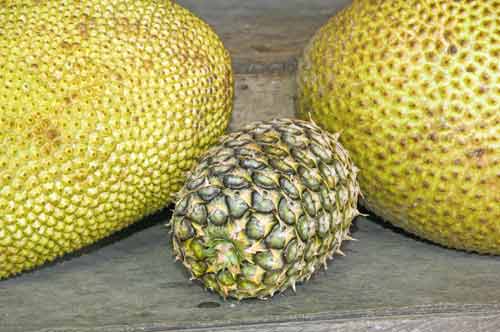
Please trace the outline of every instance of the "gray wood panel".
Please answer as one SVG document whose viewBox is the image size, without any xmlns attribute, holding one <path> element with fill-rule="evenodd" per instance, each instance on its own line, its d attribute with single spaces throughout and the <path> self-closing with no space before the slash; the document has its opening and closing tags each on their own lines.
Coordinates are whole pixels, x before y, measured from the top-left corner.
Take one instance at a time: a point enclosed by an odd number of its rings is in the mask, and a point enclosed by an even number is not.
<svg viewBox="0 0 500 332">
<path fill-rule="evenodd" d="M 353 324 L 360 331 L 373 320 L 381 319 L 387 331 L 395 331 L 399 323 L 409 327 L 405 331 L 441 331 L 429 329 L 430 320 L 438 328 L 459 319 L 466 326 L 482 323 L 475 316 L 485 317 L 488 322 L 483 330 L 498 331 L 490 326 L 498 326 L 500 310 L 500 258 L 465 253 L 446 249 L 411 238 L 366 218 L 358 217 L 353 234 L 359 241 L 347 243 L 344 247 L 346 257 L 337 257 L 330 262 L 328 270 L 317 273 L 309 283 L 299 286 L 296 294 L 289 291 L 268 301 L 253 300 L 224 302 L 218 296 L 203 290 L 200 285 L 189 281 L 183 267 L 178 263 L 173 263 L 167 231 L 163 224 L 168 220 L 168 214 L 155 217 L 160 223 L 135 232 L 124 232 L 103 244 L 96 246 L 86 253 L 0 283 L 0 321 L 1 331 L 68 331 L 165 331 L 190 328 L 225 331 L 248 325 L 248 331 L 280 331 L 294 325 L 296 331 L 326 331 L 330 325 L 340 331 L 345 324 Z M 421 324 L 421 330 L 412 328 Z"/>
<path fill-rule="evenodd" d="M 276 117 L 294 117 L 295 73 L 283 72 L 272 74 L 239 74 L 235 75 L 235 82 L 236 90 L 234 104 L 234 108 L 230 125 L 230 130 L 235 130 L 250 122 L 257 120 L 269 120 Z"/>
<path fill-rule="evenodd" d="M 451 315 L 447 315 L 428 317 L 409 318 L 393 317 L 389 319 L 366 320 L 338 321 L 321 320 L 315 321 L 304 321 L 299 324 L 293 323 L 282 323 L 224 327 L 217 330 L 221 332 L 235 331 L 248 332 L 353 332 L 433 332 L 437 331 L 442 332 L 477 332 L 500 331 L 500 315 L 496 314 L 489 315 L 462 315 L 458 317 Z M 184 330 L 190 332 L 200 331 L 200 329 L 193 330 Z M 209 328 L 205 331 L 211 331 Z"/>
<path fill-rule="evenodd" d="M 302 52 L 303 48 L 316 30 L 337 12 L 351 2 L 350 0 L 256 0 L 249 1 L 237 0 L 212 0 L 208 1 L 192 0 L 178 0 L 177 2 L 190 10 L 202 18 L 213 27 L 221 37 L 225 45 L 232 54 L 235 71 L 239 73 L 251 73 L 290 70 L 294 68 L 296 59 Z"/>
</svg>

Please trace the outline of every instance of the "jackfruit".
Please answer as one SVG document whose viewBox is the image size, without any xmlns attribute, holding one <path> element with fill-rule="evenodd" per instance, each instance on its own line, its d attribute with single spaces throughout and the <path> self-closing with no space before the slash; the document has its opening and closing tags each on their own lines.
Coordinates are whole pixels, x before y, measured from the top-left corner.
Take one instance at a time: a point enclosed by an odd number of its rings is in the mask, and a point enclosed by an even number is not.
<svg viewBox="0 0 500 332">
<path fill-rule="evenodd" d="M 0 6 L 0 279 L 37 266 L 96 241 L 171 203 L 197 157 L 215 141 L 227 127 L 232 108 L 233 82 L 230 56 L 214 31 L 206 24 L 185 9 L 171 1 L 122 0 L 54 1 L 19 0 L 2 2 Z"/>
<path fill-rule="evenodd" d="M 300 62 L 298 77 L 298 112 L 301 117 L 311 117 L 320 125 L 334 132 L 342 131 L 341 140 L 360 169 L 359 182 L 364 195 L 363 204 L 376 214 L 410 232 L 447 247 L 500 255 L 500 1 L 409 0 L 355 0 L 351 5 L 334 17 L 317 32 L 307 47 Z"/>
</svg>

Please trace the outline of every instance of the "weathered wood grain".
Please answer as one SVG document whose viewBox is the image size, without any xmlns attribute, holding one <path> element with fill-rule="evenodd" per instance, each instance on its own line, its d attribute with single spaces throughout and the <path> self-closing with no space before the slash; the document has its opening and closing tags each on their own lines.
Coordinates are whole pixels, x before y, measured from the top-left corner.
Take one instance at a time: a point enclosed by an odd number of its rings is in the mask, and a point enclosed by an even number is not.
<svg viewBox="0 0 500 332">
<path fill-rule="evenodd" d="M 326 320 L 312 321 L 305 321 L 299 324 L 295 323 L 285 323 L 267 324 L 244 326 L 221 327 L 216 331 L 223 332 L 235 331 L 248 332 L 357 332 L 465 332 L 481 332 L 500 331 L 500 314 L 492 314 L 490 315 L 466 315 L 458 317 L 451 315 L 407 318 L 395 317 L 388 319 L 343 321 L 330 321 Z M 183 330 L 187 332 L 200 332 L 204 330 L 197 329 L 195 330 Z M 212 329 L 208 328 L 204 331 L 212 331 Z"/>
<path fill-rule="evenodd" d="M 234 67 L 237 73 L 263 73 L 289 71 L 295 69 L 295 62 L 302 52 L 302 50 L 315 31 L 337 12 L 351 2 L 350 0 L 254 0 L 250 1 L 232 0 L 212 0 L 208 1 L 192 0 L 178 0 L 177 2 L 193 11 L 213 26 L 232 55 Z"/>
<path fill-rule="evenodd" d="M 334 320 L 317 320 L 311 319 L 298 322 L 285 322 L 239 325 L 215 326 L 209 326 L 192 329 L 163 328 L 159 325 L 142 326 L 138 331 L 145 332 L 207 332 L 211 331 L 224 332 L 234 331 L 249 332 L 342 332 L 346 331 L 353 332 L 472 332 L 487 332 L 500 330 L 500 314 L 495 312 L 490 314 L 463 314 L 458 317 L 454 315 L 435 315 L 429 316 L 395 317 L 372 319 Z M 123 332 L 137 331 L 130 327 L 109 326 L 102 328 L 78 329 L 68 328 L 43 330 L 45 332 Z"/>
<path fill-rule="evenodd" d="M 233 116 L 230 125 L 230 130 L 236 130 L 245 124 L 257 120 L 268 120 L 273 118 L 294 117 L 295 76 L 293 73 L 284 72 L 273 74 L 239 74 L 235 75 L 235 83 L 236 89 Z"/>
<path fill-rule="evenodd" d="M 493 324 L 497 324 L 500 311 L 500 258 L 470 254 L 446 249 L 410 238 L 366 218 L 358 218 L 352 234 L 360 241 L 346 243 L 343 249 L 348 256 L 335 258 L 329 265 L 329 269 L 316 274 L 308 284 L 298 286 L 297 295 L 289 291 L 268 301 L 223 301 L 216 295 L 203 291 L 200 285 L 189 281 L 183 267 L 173 263 L 167 231 L 162 224 L 168 220 L 168 214 L 156 218 L 162 222 L 136 232 L 122 233 L 120 241 L 108 243 L 82 255 L 0 283 L 0 324 L 2 332 L 79 331 L 144 332 L 195 329 L 209 331 L 239 329 L 247 325 L 257 331 L 281 331 L 283 326 L 296 326 L 296 331 L 307 331 L 337 324 L 367 324 L 371 321 L 386 320 L 385 326 L 397 326 L 397 321 L 407 319 L 410 327 L 434 319 L 437 327 L 465 317 L 464 327 L 481 321 L 470 320 L 476 316 L 487 317 Z M 423 331 L 442 331 L 429 329 Z"/>
</svg>

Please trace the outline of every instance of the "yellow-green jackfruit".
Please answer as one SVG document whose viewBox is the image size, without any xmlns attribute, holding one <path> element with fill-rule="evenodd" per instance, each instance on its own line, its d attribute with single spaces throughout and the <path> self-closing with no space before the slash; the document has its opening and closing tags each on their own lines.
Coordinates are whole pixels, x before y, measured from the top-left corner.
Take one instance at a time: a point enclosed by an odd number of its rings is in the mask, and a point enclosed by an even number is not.
<svg viewBox="0 0 500 332">
<path fill-rule="evenodd" d="M 159 209 L 169 203 L 183 184 L 186 173 L 200 154 L 222 134 L 228 123 L 232 109 L 233 83 L 230 56 L 212 29 L 185 9 L 170 1 L 122 0 L 50 1 L 20 0 L 0 2 L 0 279 L 34 267 L 100 239 Z"/>
</svg>

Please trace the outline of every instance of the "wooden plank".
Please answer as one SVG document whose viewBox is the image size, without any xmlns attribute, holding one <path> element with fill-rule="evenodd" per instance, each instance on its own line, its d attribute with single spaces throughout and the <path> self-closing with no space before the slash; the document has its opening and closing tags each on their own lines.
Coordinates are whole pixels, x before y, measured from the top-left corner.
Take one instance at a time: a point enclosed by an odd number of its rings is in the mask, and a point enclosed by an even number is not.
<svg viewBox="0 0 500 332">
<path fill-rule="evenodd" d="M 265 73 L 287 71 L 292 71 L 295 67 L 295 62 L 302 52 L 304 47 L 315 31 L 337 12 L 351 2 L 350 0 L 286 0 L 262 0 L 242 1 L 212 0 L 208 1 L 190 0 L 178 0 L 177 2 L 189 9 L 213 26 L 232 55 L 234 68 L 237 73 Z"/>
<path fill-rule="evenodd" d="M 313 321 L 304 321 L 299 324 L 290 322 L 270 324 L 263 324 L 240 326 L 221 327 L 216 330 L 220 332 L 238 331 L 245 332 L 343 332 L 347 331 L 352 332 L 434 332 L 479 332 L 500 331 L 500 314 L 491 314 L 489 315 L 465 315 L 458 317 L 452 315 L 415 317 L 411 318 L 393 317 L 389 319 L 342 321 L 331 321 L 327 320 Z M 192 332 L 213 331 L 212 327 L 205 329 L 194 329 L 182 330 L 186 332 Z"/>
<path fill-rule="evenodd" d="M 158 325 L 143 326 L 137 331 L 146 332 L 207 332 L 211 331 L 226 332 L 232 331 L 251 332 L 372 332 L 469 332 L 488 332 L 500 330 L 500 314 L 495 312 L 490 314 L 463 314 L 458 317 L 454 315 L 441 315 L 410 317 L 395 317 L 374 319 L 344 320 L 307 320 L 300 322 L 284 322 L 242 325 L 214 326 L 197 328 L 165 329 Z M 57 332 L 129 332 L 135 330 L 130 327 L 109 326 L 102 328 L 79 329 L 67 328 L 48 329 L 44 331 Z"/>
<path fill-rule="evenodd" d="M 344 247 L 347 257 L 337 257 L 329 265 L 329 269 L 316 274 L 308 284 L 298 286 L 297 294 L 289 291 L 268 301 L 223 301 L 216 295 L 203 291 L 199 284 L 190 282 L 184 269 L 179 263 L 173 263 L 167 231 L 163 225 L 168 219 L 168 213 L 156 217 L 159 224 L 150 221 L 146 229 L 136 225 L 134 230 L 122 233 L 81 255 L 0 283 L 0 323 L 3 331 L 20 332 L 59 331 L 167 331 L 192 328 L 209 331 L 235 329 L 247 325 L 256 330 L 268 331 L 286 324 L 319 329 L 322 321 L 343 324 L 381 319 L 389 321 L 403 317 L 424 321 L 435 317 L 437 325 L 446 323 L 441 316 L 461 317 L 488 316 L 497 325 L 500 306 L 500 258 L 470 254 L 446 249 L 410 238 L 383 225 L 362 217 L 357 220 L 353 233 L 359 241 L 347 243 Z M 471 325 L 474 321 L 462 323 Z"/>
<path fill-rule="evenodd" d="M 294 117 L 295 76 L 293 73 L 284 72 L 272 74 L 239 74 L 235 75 L 235 85 L 236 89 L 233 114 L 230 126 L 230 130 L 235 130 L 250 122 L 257 120 L 268 120 L 274 118 Z"/>
</svg>

